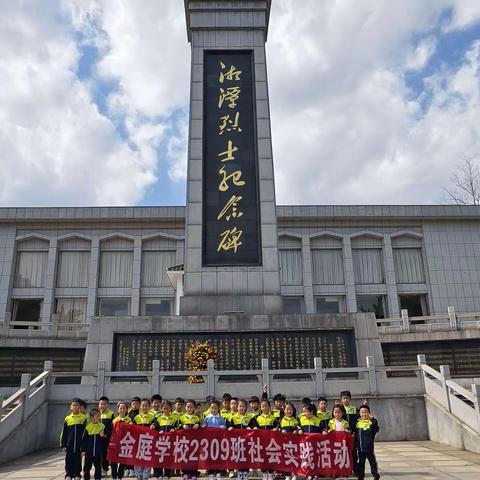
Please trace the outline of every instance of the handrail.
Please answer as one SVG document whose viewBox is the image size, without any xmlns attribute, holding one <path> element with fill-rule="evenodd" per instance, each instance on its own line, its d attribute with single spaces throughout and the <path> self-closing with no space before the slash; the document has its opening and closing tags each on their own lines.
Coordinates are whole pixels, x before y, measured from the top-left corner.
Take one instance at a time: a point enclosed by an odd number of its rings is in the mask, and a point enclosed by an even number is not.
<svg viewBox="0 0 480 480">
<path fill-rule="evenodd" d="M 29 384 L 31 388 L 36 387 L 38 383 L 43 382 L 50 376 L 51 372 L 49 371 L 45 371 L 41 373 L 30 382 Z"/>
<path fill-rule="evenodd" d="M 2 409 L 8 408 L 9 407 L 20 399 L 26 393 L 26 389 L 24 388 L 20 388 L 19 390 L 14 393 L 9 397 L 2 402 Z"/>
<path fill-rule="evenodd" d="M 425 364 L 421 366 L 424 372 L 425 372 L 438 380 L 442 380 L 442 376 L 441 373 L 440 373 L 431 367 Z"/>
<path fill-rule="evenodd" d="M 437 314 L 433 315 L 409 317 L 407 310 L 402 310 L 402 317 L 385 318 L 376 320 L 378 330 L 380 334 L 392 334 L 441 330 L 454 331 L 465 328 L 480 328 L 480 312 L 472 312 L 456 313 L 455 309 L 449 306 L 447 314 Z"/>
<path fill-rule="evenodd" d="M 425 355 L 417 355 L 418 364 L 422 370 L 424 388 L 426 397 L 430 398 L 445 408 L 448 412 L 480 434 L 480 384 L 472 384 L 472 390 L 470 391 L 461 386 L 450 378 L 450 368 L 446 365 L 441 365 L 438 371 L 427 365 Z M 427 373 L 438 381 L 428 380 L 426 377 Z M 456 396 L 459 395 L 464 398 Z"/>
<path fill-rule="evenodd" d="M 446 385 L 452 390 L 461 395 L 467 399 L 472 402 L 474 402 L 474 396 L 472 392 L 467 390 L 463 387 L 459 385 L 455 382 L 451 380 L 446 380 Z"/>
</svg>

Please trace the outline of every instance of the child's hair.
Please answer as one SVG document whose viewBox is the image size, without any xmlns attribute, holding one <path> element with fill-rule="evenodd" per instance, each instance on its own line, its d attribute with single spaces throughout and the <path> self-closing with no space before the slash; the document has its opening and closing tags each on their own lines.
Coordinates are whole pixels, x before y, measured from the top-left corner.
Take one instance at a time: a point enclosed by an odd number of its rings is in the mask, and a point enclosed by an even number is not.
<svg viewBox="0 0 480 480">
<path fill-rule="evenodd" d="M 316 406 L 312 403 L 309 404 L 304 406 L 305 409 L 310 412 L 315 416 L 317 414 L 317 410 Z"/>
<path fill-rule="evenodd" d="M 109 403 L 109 398 L 105 396 L 103 396 L 99 398 L 99 402 L 101 401 L 105 401 L 105 402 Z"/>
<path fill-rule="evenodd" d="M 286 400 L 286 396 L 280 393 L 279 393 L 275 395 L 274 394 L 273 400 L 276 401 L 281 401 L 285 402 Z"/>
<path fill-rule="evenodd" d="M 205 401 L 206 399 L 206 403 L 208 404 L 213 400 L 216 398 L 212 395 L 207 395 Z"/>
<path fill-rule="evenodd" d="M 239 398 L 237 397 L 233 397 L 230 399 L 238 402 L 239 400 Z"/>
<path fill-rule="evenodd" d="M 185 404 L 190 404 L 188 403 L 192 404 L 195 409 L 197 405 L 197 404 L 195 400 L 191 399 L 189 399 L 185 401 Z"/>
<path fill-rule="evenodd" d="M 249 403 L 259 403 L 260 401 L 258 397 L 256 396 L 252 396 L 251 398 L 250 396 Z"/>
<path fill-rule="evenodd" d="M 311 399 L 307 397 L 306 397 L 301 400 L 302 407 L 303 406 L 304 406 L 308 405 L 312 403 Z"/>
<path fill-rule="evenodd" d="M 345 417 L 347 415 L 346 410 L 343 404 L 339 403 L 333 406 L 332 413 L 333 415 L 333 413 L 336 408 L 340 409 L 342 413 L 342 417 Z"/>
<path fill-rule="evenodd" d="M 171 410 L 172 408 L 172 403 L 168 400 L 164 400 L 163 403 L 164 406 L 168 406 Z"/>
<path fill-rule="evenodd" d="M 80 405 L 82 405 L 82 400 L 76 397 L 72 399 L 70 403 L 73 404 L 71 403 L 76 403 Z"/>
<path fill-rule="evenodd" d="M 268 399 L 261 399 L 263 400 L 259 403 L 263 404 L 267 404 L 270 408 L 270 403 Z"/>
<path fill-rule="evenodd" d="M 347 390 L 345 390 L 340 392 L 340 398 L 343 397 L 347 397 L 351 399 L 351 392 Z"/>
<path fill-rule="evenodd" d="M 132 398 L 131 402 L 135 401 L 140 403 L 141 401 L 140 397 L 136 396 L 132 397 Z"/>
<path fill-rule="evenodd" d="M 247 400 L 243 399 L 238 399 L 238 404 L 242 403 L 243 404 L 246 406 L 247 406 Z"/>
<path fill-rule="evenodd" d="M 292 402 L 287 401 L 284 405 L 283 410 L 284 412 L 287 406 L 288 406 L 292 407 L 293 411 L 293 417 L 296 417 L 296 409 Z"/>
<path fill-rule="evenodd" d="M 226 401 L 230 401 L 232 398 L 232 396 L 228 393 L 224 393 L 222 399 L 222 400 Z"/>
<path fill-rule="evenodd" d="M 87 404 L 84 400 L 80 399 L 79 402 L 80 405 L 86 409 L 87 408 Z"/>
<path fill-rule="evenodd" d="M 93 417 L 101 412 L 100 411 L 98 408 L 92 408 L 89 413 L 90 417 Z"/>
<path fill-rule="evenodd" d="M 184 404 L 185 402 L 185 400 L 181 397 L 177 397 L 174 402 L 177 403 L 179 403 Z"/>
<path fill-rule="evenodd" d="M 116 406 L 117 406 L 117 410 L 121 405 L 125 405 L 125 406 L 128 410 L 128 406 L 126 402 L 122 401 L 118 402 Z"/>
<path fill-rule="evenodd" d="M 157 400 L 161 402 L 162 402 L 162 398 L 161 395 L 157 394 L 154 394 L 151 398 L 151 402 L 155 401 L 153 400 Z"/>
<path fill-rule="evenodd" d="M 147 398 L 145 397 L 141 399 L 141 403 L 146 402 L 150 405 L 150 400 Z"/>
<path fill-rule="evenodd" d="M 323 402 L 328 402 L 328 400 L 324 397 L 319 397 L 318 400 L 318 402 L 325 401 Z"/>
<path fill-rule="evenodd" d="M 217 407 L 221 407 L 220 406 L 219 402 L 215 399 L 212 399 L 209 404 L 210 406 L 212 405 L 216 405 Z"/>
<path fill-rule="evenodd" d="M 370 413 L 370 408 L 368 404 L 363 404 L 359 407 L 359 411 L 361 409 L 365 409 L 369 411 Z"/>
</svg>

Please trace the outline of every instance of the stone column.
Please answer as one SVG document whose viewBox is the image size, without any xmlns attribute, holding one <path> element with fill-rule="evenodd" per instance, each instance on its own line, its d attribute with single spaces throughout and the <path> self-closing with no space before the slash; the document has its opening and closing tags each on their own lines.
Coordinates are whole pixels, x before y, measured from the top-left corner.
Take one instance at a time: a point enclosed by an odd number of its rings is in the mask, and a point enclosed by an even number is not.
<svg viewBox="0 0 480 480">
<path fill-rule="evenodd" d="M 131 310 L 130 312 L 132 316 L 138 316 L 140 313 L 140 299 L 141 277 L 141 266 L 142 244 L 142 239 L 139 237 L 135 237 L 134 241 L 133 260 L 133 275 L 132 279 L 131 302 Z"/>
<path fill-rule="evenodd" d="M 44 298 L 41 319 L 42 322 L 51 322 L 51 316 L 54 310 L 54 297 L 56 269 L 57 249 L 57 238 L 50 238 L 46 272 L 44 291 Z"/>
<path fill-rule="evenodd" d="M 191 44 L 192 62 L 189 137 L 187 179 L 187 192 L 184 296 L 181 300 L 181 314 L 221 314 L 227 311 L 241 311 L 249 314 L 280 313 L 282 306 L 279 274 L 277 228 L 271 135 L 265 52 L 270 6 L 270 2 L 262 0 L 226 2 L 185 0 L 188 38 Z M 209 50 L 248 50 L 253 52 L 254 60 L 253 70 L 256 111 L 256 140 L 258 155 L 258 180 L 260 211 L 261 252 L 262 264 L 258 266 L 240 266 L 206 267 L 202 265 L 202 220 L 203 151 L 204 53 Z"/>
<path fill-rule="evenodd" d="M 89 268 L 88 279 L 88 290 L 87 307 L 86 320 L 89 324 L 91 317 L 95 316 L 96 312 L 97 291 L 98 283 L 99 262 L 100 258 L 99 243 L 99 238 L 93 238 L 91 244 L 91 251 Z"/>
<path fill-rule="evenodd" d="M 315 306 L 313 294 L 312 277 L 312 263 L 311 259 L 310 238 L 308 235 L 302 235 L 302 249 L 303 271 L 304 300 L 305 302 L 305 313 L 315 313 Z"/>
<path fill-rule="evenodd" d="M 392 243 L 390 234 L 385 234 L 383 240 L 383 254 L 385 274 L 385 279 L 387 290 L 387 299 L 388 311 L 385 317 L 393 317 L 397 318 L 400 317 L 398 294 L 396 280 L 393 255 Z"/>
<path fill-rule="evenodd" d="M 344 271 L 346 292 L 346 308 L 348 313 L 356 313 L 357 311 L 356 295 L 355 286 L 354 273 L 352 252 L 351 243 L 351 237 L 348 235 L 343 235 L 343 240 Z"/>
<path fill-rule="evenodd" d="M 13 284 L 13 279 L 15 272 L 15 250 L 16 228 L 14 225 L 2 227 L 0 238 L 0 247 L 5 250 L 3 258 L 0 262 L 0 321 L 5 321 L 6 317 L 11 314 L 11 306 L 9 306 L 9 298 L 10 290 Z"/>
</svg>

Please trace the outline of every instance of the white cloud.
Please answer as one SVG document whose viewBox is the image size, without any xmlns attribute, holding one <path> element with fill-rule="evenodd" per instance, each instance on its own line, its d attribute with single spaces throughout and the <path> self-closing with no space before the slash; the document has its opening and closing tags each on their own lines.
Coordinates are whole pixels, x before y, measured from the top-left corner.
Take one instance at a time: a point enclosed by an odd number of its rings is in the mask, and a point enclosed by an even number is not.
<svg viewBox="0 0 480 480">
<path fill-rule="evenodd" d="M 479 44 L 472 45 L 461 64 L 453 69 L 447 65 L 425 80 L 425 91 L 420 95 L 409 87 L 407 76 L 422 72 L 441 46 L 439 26 L 446 32 L 469 28 L 480 20 L 478 0 L 406 0 L 402 2 L 362 1 L 275 0 L 273 6 L 267 47 L 278 201 L 282 203 L 425 203 L 440 201 L 441 185 L 447 181 L 454 166 L 466 156 L 479 156 Z M 129 204 L 139 202 L 159 177 L 169 177 L 179 189 L 186 176 L 187 109 L 189 90 L 190 49 L 186 34 L 182 0 L 30 0 L 26 2 L 4 2 L 0 24 L 0 148 L 2 163 L 0 174 L 0 204 Z M 80 80 L 76 74 L 84 47 L 95 46 L 100 54 L 91 78 Z M 95 102 L 96 96 L 107 94 L 100 111 Z M 101 91 L 107 81 L 115 87 L 109 91 Z"/>
<path fill-rule="evenodd" d="M 111 121 L 100 114 L 92 99 L 87 83 L 82 83 L 75 74 L 80 55 L 72 30 L 67 23 L 60 20 L 65 14 L 57 2 L 5 2 L 0 19 L 0 74 L 3 82 L 0 91 L 0 149 L 2 157 L 0 176 L 0 204 L 5 205 L 45 205 L 126 204 L 138 201 L 145 188 L 155 180 L 152 164 L 143 154 L 121 139 Z"/>
<path fill-rule="evenodd" d="M 452 12 L 453 14 L 449 22 L 444 25 L 444 30 L 448 32 L 454 30 L 467 28 L 480 20 L 480 6 L 477 0 L 452 0 Z"/>
<path fill-rule="evenodd" d="M 139 4 L 130 0 L 106 0 L 88 4 L 88 13 L 79 14 L 81 18 L 93 18 L 97 26 L 97 36 L 91 39 L 92 43 L 102 45 L 104 52 L 97 66 L 97 73 L 101 78 L 118 81 L 118 89 L 109 97 L 109 105 L 112 113 L 125 117 L 126 126 L 130 139 L 138 143 L 140 151 L 151 150 L 147 157 L 151 158 L 162 137 L 157 134 L 147 138 L 144 134 L 146 129 L 151 132 L 168 132 L 166 152 L 167 162 L 160 162 L 158 169 L 164 169 L 173 180 L 183 180 L 186 175 L 186 149 L 181 147 L 186 144 L 188 119 L 183 115 L 181 124 L 171 116 L 175 110 L 188 104 L 190 69 L 190 52 L 187 40 L 183 2 L 171 1 L 143 0 L 139 9 Z M 84 5 L 81 0 L 75 4 L 79 7 Z"/>
<path fill-rule="evenodd" d="M 439 1 L 378 2 L 374 1 L 304 2 L 309 15 L 293 15 L 299 3 L 292 0 L 277 1 L 277 9 L 272 12 L 268 49 L 268 57 L 277 193 L 277 203 L 433 203 L 441 200 L 441 185 L 447 181 L 453 168 L 467 153 L 472 155 L 479 150 L 478 114 L 480 105 L 478 101 L 479 83 L 477 47 L 473 47 L 458 70 L 443 70 L 427 80 L 427 90 L 417 98 L 405 79 L 408 70 L 422 70 L 435 50 L 433 28 L 441 19 L 446 7 L 455 7 L 455 2 Z"/>
<path fill-rule="evenodd" d="M 436 49 L 436 39 L 433 37 L 429 37 L 424 39 L 407 55 L 406 59 L 405 66 L 407 70 L 420 70 L 424 68 L 434 53 Z"/>
</svg>

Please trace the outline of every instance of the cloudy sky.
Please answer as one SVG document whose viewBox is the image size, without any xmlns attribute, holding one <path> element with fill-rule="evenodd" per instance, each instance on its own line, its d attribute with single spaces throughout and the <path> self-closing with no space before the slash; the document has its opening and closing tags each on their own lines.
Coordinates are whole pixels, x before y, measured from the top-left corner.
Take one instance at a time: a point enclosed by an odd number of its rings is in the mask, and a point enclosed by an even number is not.
<svg viewBox="0 0 480 480">
<path fill-rule="evenodd" d="M 278 204 L 382 204 L 443 203 L 442 187 L 465 156 L 480 160 L 480 2 L 476 0 L 273 0 L 267 52 Z M 190 53 L 186 37 L 183 0 L 1 0 L 0 42 L 0 205 L 156 205 L 185 203 L 186 152 Z"/>
</svg>

